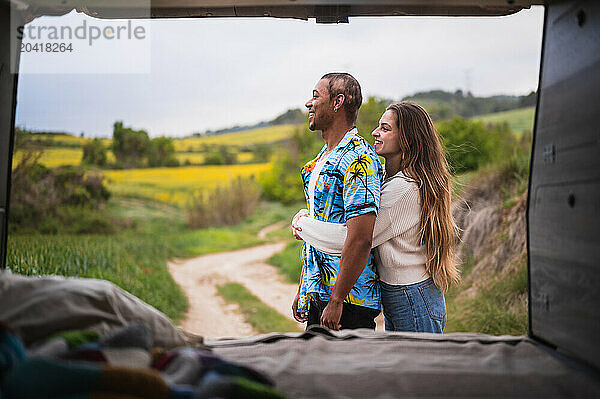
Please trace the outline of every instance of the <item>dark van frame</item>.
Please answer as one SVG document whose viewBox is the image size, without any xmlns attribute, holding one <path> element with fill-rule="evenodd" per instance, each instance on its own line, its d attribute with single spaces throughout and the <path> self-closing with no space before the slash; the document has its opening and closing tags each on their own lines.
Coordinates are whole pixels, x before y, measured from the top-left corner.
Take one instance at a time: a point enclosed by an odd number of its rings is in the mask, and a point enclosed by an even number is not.
<svg viewBox="0 0 600 399">
<path fill-rule="evenodd" d="M 597 371 L 600 367 L 600 287 L 600 129 L 598 123 L 600 104 L 600 2 L 593 0 L 444 0 L 423 2 L 418 0 L 315 0 L 301 1 L 277 0 L 267 1 L 249 0 L 227 1 L 197 0 L 195 6 L 177 7 L 177 1 L 152 0 L 151 17 L 241 17 L 260 16 L 302 18 L 316 18 L 317 22 L 328 23 L 348 22 L 350 16 L 414 15 L 506 15 L 536 4 L 545 4 L 545 16 L 538 99 L 533 139 L 527 212 L 527 234 L 529 290 L 529 332 L 530 338 Z M 11 73 L 10 63 L 13 54 L 18 67 L 19 53 L 11 54 L 10 18 L 20 18 L 25 22 L 41 15 L 62 15 L 77 7 L 97 17 L 147 17 L 147 11 L 136 10 L 134 1 L 102 2 L 104 8 L 81 2 L 34 0 L 0 0 L 0 268 L 6 268 L 7 222 L 10 208 L 9 199 L 18 74 Z"/>
</svg>

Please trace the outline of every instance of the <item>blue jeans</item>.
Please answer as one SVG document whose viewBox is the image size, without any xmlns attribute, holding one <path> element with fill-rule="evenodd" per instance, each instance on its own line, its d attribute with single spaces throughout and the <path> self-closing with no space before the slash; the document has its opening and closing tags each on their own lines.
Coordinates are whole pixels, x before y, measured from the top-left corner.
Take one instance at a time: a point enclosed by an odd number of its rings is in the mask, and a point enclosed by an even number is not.
<svg viewBox="0 0 600 399">
<path fill-rule="evenodd" d="M 419 332 L 442 333 L 446 323 L 446 307 L 443 293 L 437 287 L 431 278 L 418 283 L 407 285 L 391 285 L 380 281 L 383 309 L 385 320 L 385 329 L 388 331 L 400 331 Z"/>
</svg>

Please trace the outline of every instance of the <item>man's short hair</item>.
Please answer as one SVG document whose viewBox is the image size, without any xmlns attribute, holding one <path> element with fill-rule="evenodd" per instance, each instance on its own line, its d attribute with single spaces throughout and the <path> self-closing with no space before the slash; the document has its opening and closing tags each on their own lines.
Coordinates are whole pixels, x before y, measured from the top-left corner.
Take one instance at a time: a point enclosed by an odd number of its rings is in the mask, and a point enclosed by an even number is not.
<svg viewBox="0 0 600 399">
<path fill-rule="evenodd" d="M 356 120 L 358 115 L 358 111 L 362 103 L 362 97 L 360 84 L 358 82 L 353 76 L 347 73 L 335 72 L 326 74 L 320 79 L 327 79 L 330 100 L 340 94 L 343 94 L 345 98 L 343 108 L 346 113 L 348 122 L 354 123 Z"/>
</svg>

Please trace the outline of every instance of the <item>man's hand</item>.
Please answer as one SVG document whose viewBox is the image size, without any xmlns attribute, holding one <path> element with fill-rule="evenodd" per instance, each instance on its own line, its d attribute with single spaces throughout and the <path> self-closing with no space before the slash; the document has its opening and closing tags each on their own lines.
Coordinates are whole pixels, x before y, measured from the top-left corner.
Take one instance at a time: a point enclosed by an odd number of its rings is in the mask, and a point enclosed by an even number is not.
<svg viewBox="0 0 600 399">
<path fill-rule="evenodd" d="M 341 327 L 340 321 L 342 313 L 343 307 L 343 302 L 332 301 L 330 300 L 323 311 L 321 316 L 320 323 L 323 326 L 333 330 L 339 330 Z"/>
<path fill-rule="evenodd" d="M 302 240 L 302 239 L 298 234 L 298 232 L 303 230 L 298 226 L 298 220 L 302 217 L 307 217 L 308 215 L 308 210 L 304 209 L 301 209 L 293 218 L 291 226 L 291 230 L 294 237 L 298 240 Z"/>
<path fill-rule="evenodd" d="M 292 307 L 292 314 L 295 320 L 296 320 L 301 323 L 305 323 L 308 319 L 307 314 L 304 312 L 298 312 L 298 310 L 299 292 L 298 292 L 293 302 Z"/>
</svg>

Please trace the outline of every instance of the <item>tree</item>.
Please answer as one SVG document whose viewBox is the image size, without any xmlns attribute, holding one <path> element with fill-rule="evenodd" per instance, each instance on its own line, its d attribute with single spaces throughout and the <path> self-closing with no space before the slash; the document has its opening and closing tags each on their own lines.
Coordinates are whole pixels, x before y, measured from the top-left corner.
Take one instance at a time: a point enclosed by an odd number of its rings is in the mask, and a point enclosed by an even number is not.
<svg viewBox="0 0 600 399">
<path fill-rule="evenodd" d="M 147 154 L 148 164 L 150 167 L 165 166 L 179 166 L 179 163 L 175 155 L 175 147 L 172 139 L 167 137 L 158 137 L 151 140 Z"/>
<path fill-rule="evenodd" d="M 379 121 L 386 108 L 392 101 L 375 97 L 369 97 L 367 102 L 363 103 L 360 109 L 356 123 L 360 135 L 364 137 L 372 146 L 374 142 L 374 139 L 370 133 L 379 125 Z"/>
<path fill-rule="evenodd" d="M 273 150 L 272 146 L 266 143 L 259 143 L 254 146 L 252 150 L 253 154 L 253 157 L 256 162 L 267 162 L 270 158 L 273 152 Z"/>
<path fill-rule="evenodd" d="M 102 167 L 107 166 L 107 153 L 106 148 L 100 139 L 94 138 L 93 140 L 89 141 L 83 146 L 83 150 L 82 163 L 89 165 L 96 165 Z"/>
<path fill-rule="evenodd" d="M 112 150 L 118 162 L 122 164 L 125 168 L 139 167 L 144 166 L 144 159 L 147 153 L 150 144 L 150 140 L 147 132 L 143 130 L 135 130 L 123 126 L 123 122 L 118 121 L 113 124 L 113 137 Z"/>
<path fill-rule="evenodd" d="M 224 145 L 220 145 L 217 149 L 217 151 L 213 151 L 206 154 L 204 161 L 204 164 L 209 165 L 214 165 L 235 164 L 237 161 L 237 154 L 232 152 L 228 147 Z"/>
</svg>

